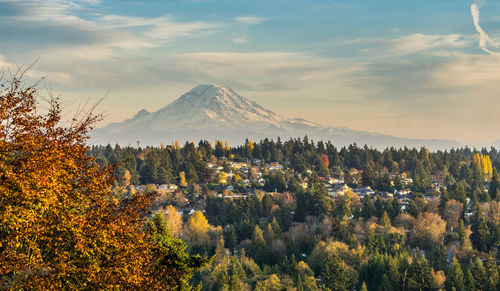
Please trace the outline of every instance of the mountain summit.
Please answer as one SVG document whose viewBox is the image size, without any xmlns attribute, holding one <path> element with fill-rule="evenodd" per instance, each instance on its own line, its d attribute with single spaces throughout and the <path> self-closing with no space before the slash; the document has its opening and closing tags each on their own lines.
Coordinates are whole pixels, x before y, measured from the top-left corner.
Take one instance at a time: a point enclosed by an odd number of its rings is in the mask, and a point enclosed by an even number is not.
<svg viewBox="0 0 500 291">
<path fill-rule="evenodd" d="M 167 106 L 161 109 L 156 113 L 157 118 L 166 119 L 173 122 L 172 118 L 183 121 L 182 127 L 192 130 L 209 130 L 216 126 L 241 130 L 251 123 L 259 122 L 277 125 L 280 119 L 278 115 L 254 102 L 244 98 L 229 88 L 225 87 L 218 87 L 214 85 L 201 85 L 194 88 Z"/>
<path fill-rule="evenodd" d="M 141 110 L 133 117 L 120 123 L 114 123 L 96 130 L 92 134 L 92 141 L 98 144 L 117 143 L 125 145 L 134 144 L 139 139 L 142 145 L 157 145 L 162 142 L 169 143 L 174 140 L 185 141 L 190 141 L 222 139 L 227 140 L 232 144 L 242 144 L 246 138 L 255 140 L 277 138 L 287 139 L 291 137 L 302 137 L 306 135 L 315 140 L 331 140 L 334 145 L 341 146 L 351 144 L 355 142 L 360 145 L 366 144 L 377 148 L 410 146 L 415 147 L 427 147 L 431 149 L 442 149 L 461 146 L 458 142 L 445 140 L 430 140 L 408 139 L 373 133 L 352 130 L 342 127 L 329 127 L 302 119 L 283 117 L 260 105 L 241 96 L 229 88 L 207 84 L 195 87 L 168 105 L 155 112 L 151 113 L 145 110 Z"/>
</svg>

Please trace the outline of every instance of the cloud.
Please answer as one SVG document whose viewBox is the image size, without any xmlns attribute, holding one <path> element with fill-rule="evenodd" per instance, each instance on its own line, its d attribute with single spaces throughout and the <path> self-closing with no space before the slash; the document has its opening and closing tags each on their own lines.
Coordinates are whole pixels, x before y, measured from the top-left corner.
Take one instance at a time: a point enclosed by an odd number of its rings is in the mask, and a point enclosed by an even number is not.
<svg viewBox="0 0 500 291">
<path fill-rule="evenodd" d="M 192 22 L 182 23 L 167 20 L 155 26 L 144 34 L 147 36 L 155 39 L 167 41 L 178 37 L 195 37 L 208 35 L 214 33 L 215 29 L 220 27 L 219 24 L 204 22 Z"/>
<path fill-rule="evenodd" d="M 473 19 L 473 22 L 476 30 L 479 34 L 479 47 L 484 51 L 490 54 L 493 54 L 500 55 L 500 53 L 491 51 L 491 50 L 487 48 L 488 44 L 496 48 L 499 48 L 499 44 L 493 41 L 488 35 L 482 28 L 479 23 L 480 19 L 480 14 L 478 5 L 478 1 L 477 0 L 472 3 L 470 8 Z"/>
<path fill-rule="evenodd" d="M 259 24 L 263 22 L 268 20 L 270 18 L 265 18 L 253 16 L 240 16 L 233 19 L 240 24 L 248 25 Z"/>
<path fill-rule="evenodd" d="M 324 83 L 336 84 L 342 80 L 345 75 L 353 71 L 362 70 L 362 66 L 356 65 L 338 60 L 303 53 L 291 52 L 269 51 L 265 52 L 242 53 L 236 52 L 204 52 L 180 54 L 172 57 L 170 69 L 174 71 L 177 78 L 192 83 L 209 82 L 221 84 L 225 84 L 229 81 L 233 82 L 234 87 L 250 90 L 273 90 L 308 87 L 313 84 Z"/>
<path fill-rule="evenodd" d="M 63 81 L 70 81 L 71 77 L 65 73 L 57 73 L 37 70 L 36 68 L 31 68 L 26 71 L 24 76 L 33 80 L 38 81 L 45 78 L 50 77 Z M 6 60 L 4 56 L 0 54 L 0 72 L 9 72 L 15 74 L 17 70 L 23 71 L 28 68 L 26 65 L 13 63 Z"/>
<path fill-rule="evenodd" d="M 448 86 L 457 90 L 469 89 L 473 92 L 488 92 L 496 98 L 500 92 L 500 88 L 498 88 L 498 80 L 500 80 L 500 56 L 482 55 L 462 55 L 464 56 L 454 58 L 444 62 L 430 73 L 437 84 L 444 86 Z M 495 95 L 491 93 L 496 92 Z"/>
<path fill-rule="evenodd" d="M 246 44 L 247 42 L 247 38 L 245 37 L 237 37 L 239 38 L 234 38 L 233 41 L 234 43 L 241 44 Z"/>
<path fill-rule="evenodd" d="M 420 33 L 416 33 L 392 39 L 384 39 L 379 42 L 389 48 L 390 53 L 397 55 L 405 55 L 412 54 L 433 49 L 453 49 L 465 47 L 470 43 L 470 40 L 459 34 L 439 35 L 427 35 Z"/>
<path fill-rule="evenodd" d="M 45 1 L 31 1 L 0 0 L 0 35 L 10 41 L 2 43 L 2 50 L 12 56 L 19 55 L 23 53 L 30 55 L 36 52 L 36 57 L 47 54 L 51 59 L 53 54 L 60 54 L 67 57 L 66 62 L 73 56 L 78 58 L 87 57 L 90 61 L 117 58 L 127 53 L 159 47 L 178 38 L 185 37 L 200 37 L 213 33 L 221 28 L 224 24 L 210 22 L 194 21 L 183 22 L 174 20 L 172 16 L 152 17 L 135 17 L 110 14 L 106 15 L 92 10 L 101 2 L 94 0 L 64 1 L 49 0 Z M 4 16 L 2 11 L 6 11 Z"/>
</svg>

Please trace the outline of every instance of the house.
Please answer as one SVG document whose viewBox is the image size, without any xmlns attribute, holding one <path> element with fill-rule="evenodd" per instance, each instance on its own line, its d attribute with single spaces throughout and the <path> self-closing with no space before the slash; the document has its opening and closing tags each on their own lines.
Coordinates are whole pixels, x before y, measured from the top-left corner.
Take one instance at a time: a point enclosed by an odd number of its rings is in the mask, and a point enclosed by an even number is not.
<svg viewBox="0 0 500 291">
<path fill-rule="evenodd" d="M 252 165 L 257 165 L 257 166 L 261 165 L 261 162 L 263 162 L 259 159 L 252 159 L 251 162 Z"/>
<path fill-rule="evenodd" d="M 411 191 L 407 189 L 403 189 L 401 190 L 397 190 L 396 189 L 395 194 L 403 196 L 403 195 L 407 195 L 411 194 Z"/>
<path fill-rule="evenodd" d="M 174 191 L 178 189 L 178 186 L 174 184 L 162 184 L 158 186 L 158 189 L 161 190 L 169 190 Z"/>
<path fill-rule="evenodd" d="M 327 194 L 334 197 L 339 195 L 343 195 L 350 191 L 352 191 L 352 188 L 345 184 L 338 184 L 333 187 L 331 192 L 330 192 Z"/>
<path fill-rule="evenodd" d="M 328 183 L 332 185 L 337 184 L 344 184 L 344 179 L 342 178 L 336 179 L 338 178 L 330 178 L 328 181 Z"/>
<path fill-rule="evenodd" d="M 406 186 L 413 184 L 413 179 L 411 178 L 405 178 L 403 179 L 402 180 L 402 184 Z"/>
<path fill-rule="evenodd" d="M 375 193 L 370 186 L 365 186 L 367 187 L 359 187 L 355 189 L 355 193 L 361 197 L 359 198 L 364 198 L 366 196 L 371 196 L 375 194 Z"/>
</svg>

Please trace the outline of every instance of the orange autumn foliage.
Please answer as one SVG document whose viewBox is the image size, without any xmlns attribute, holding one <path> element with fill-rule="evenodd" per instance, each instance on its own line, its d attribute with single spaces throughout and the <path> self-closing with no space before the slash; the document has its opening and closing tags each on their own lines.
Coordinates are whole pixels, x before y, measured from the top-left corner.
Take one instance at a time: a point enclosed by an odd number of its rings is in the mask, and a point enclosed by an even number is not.
<svg viewBox="0 0 500 291">
<path fill-rule="evenodd" d="M 165 248 L 160 248 L 144 230 L 145 221 L 144 214 L 151 200 L 151 195 L 137 195 L 118 201 L 110 191 L 113 167 L 102 168 L 88 155 L 87 132 L 100 117 L 90 113 L 80 120 L 74 119 L 70 126 L 62 126 L 61 111 L 57 98 L 49 101 L 49 111 L 40 114 L 36 87 L 23 88 L 21 81 L 14 77 L 13 81 L 0 83 L 0 289 L 46 290 L 57 289 L 147 289 L 157 287 L 157 278 L 161 277 L 163 282 L 176 282 L 177 278 L 171 278 L 166 267 L 158 268 L 157 256 L 165 255 Z M 169 285 L 162 286 L 168 289 Z"/>
</svg>

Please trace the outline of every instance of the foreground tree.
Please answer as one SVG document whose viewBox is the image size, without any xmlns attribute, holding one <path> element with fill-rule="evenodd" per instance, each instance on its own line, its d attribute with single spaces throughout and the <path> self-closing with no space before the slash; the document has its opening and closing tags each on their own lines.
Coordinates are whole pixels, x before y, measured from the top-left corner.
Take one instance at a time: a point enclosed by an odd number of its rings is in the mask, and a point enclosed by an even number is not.
<svg viewBox="0 0 500 291">
<path fill-rule="evenodd" d="M 170 258 L 182 257 L 183 248 L 165 248 L 170 238 L 166 237 L 161 239 L 147 234 L 144 230 L 145 220 L 144 215 L 153 195 L 133 195 L 118 201 L 110 190 L 113 182 L 112 167 L 100 167 L 93 158 L 88 156 L 87 133 L 98 118 L 90 112 L 80 119 L 75 118 L 69 126 L 62 125 L 60 107 L 57 99 L 50 99 L 47 113 L 41 113 L 36 87 L 24 87 L 19 78 L 14 77 L 13 81 L 0 83 L 0 289 L 113 289 L 122 288 L 139 289 L 157 286 L 156 282 L 166 274 L 170 276 L 172 284 L 160 288 L 172 289 L 183 288 L 178 283 L 184 280 L 186 273 L 176 273 L 172 263 L 157 259 L 157 254 Z M 203 260 L 195 260 L 189 267 L 194 269 L 203 265 Z"/>
</svg>

